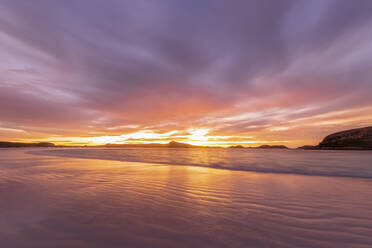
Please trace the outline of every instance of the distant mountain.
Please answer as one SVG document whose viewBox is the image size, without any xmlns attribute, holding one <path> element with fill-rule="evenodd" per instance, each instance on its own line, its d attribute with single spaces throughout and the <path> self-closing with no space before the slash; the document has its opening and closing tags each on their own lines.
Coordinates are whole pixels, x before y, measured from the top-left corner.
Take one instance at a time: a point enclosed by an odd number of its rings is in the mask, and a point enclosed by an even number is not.
<svg viewBox="0 0 372 248">
<path fill-rule="evenodd" d="M 289 149 L 289 148 L 283 145 L 260 145 L 262 146 L 255 147 L 253 148 L 260 149 Z"/>
<path fill-rule="evenodd" d="M 309 145 L 305 145 L 297 148 L 298 149 L 311 150 L 318 149 L 318 147 L 317 146 Z"/>
<path fill-rule="evenodd" d="M 52 143 L 46 142 L 33 143 L 29 143 L 11 142 L 0 142 L 0 148 L 4 148 L 19 147 L 53 147 L 56 146 Z"/>
<path fill-rule="evenodd" d="M 197 147 L 189 144 L 183 143 L 172 141 L 167 144 L 168 147 L 177 148 L 186 148 Z"/>
<path fill-rule="evenodd" d="M 319 149 L 323 149 L 356 150 L 372 150 L 372 126 L 368 127 L 348 130 L 339 132 L 326 136 L 320 144 L 316 147 Z"/>
<path fill-rule="evenodd" d="M 246 148 L 244 146 L 240 145 L 234 145 L 236 146 L 231 146 L 228 148 L 241 148 L 239 149 L 244 148 Z"/>
<path fill-rule="evenodd" d="M 283 145 L 263 145 L 256 147 L 245 147 L 241 145 L 234 145 L 236 146 L 231 146 L 228 148 L 238 148 L 243 149 L 241 148 L 252 149 L 289 149 L 289 148 Z"/>
<path fill-rule="evenodd" d="M 149 144 L 107 144 L 102 147 L 114 148 L 131 147 L 150 148 L 200 148 L 204 146 L 196 146 L 184 143 L 173 141 L 170 142 L 166 144 L 153 143 Z"/>
</svg>

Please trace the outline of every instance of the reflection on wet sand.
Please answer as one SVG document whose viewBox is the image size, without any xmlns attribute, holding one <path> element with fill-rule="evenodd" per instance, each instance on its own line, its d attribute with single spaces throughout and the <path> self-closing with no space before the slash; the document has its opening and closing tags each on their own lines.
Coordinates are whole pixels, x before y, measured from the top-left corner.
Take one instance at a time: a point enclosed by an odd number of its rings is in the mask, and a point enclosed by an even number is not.
<svg viewBox="0 0 372 248">
<path fill-rule="evenodd" d="M 42 156 L 27 154 L 22 150 L 7 150 L 0 150 L 0 233 L 1 247 L 189 247 L 371 247 L 372 241 L 370 234 L 372 230 L 372 179 L 324 177 L 279 174 L 265 174 L 198 167 L 166 165 Z"/>
</svg>

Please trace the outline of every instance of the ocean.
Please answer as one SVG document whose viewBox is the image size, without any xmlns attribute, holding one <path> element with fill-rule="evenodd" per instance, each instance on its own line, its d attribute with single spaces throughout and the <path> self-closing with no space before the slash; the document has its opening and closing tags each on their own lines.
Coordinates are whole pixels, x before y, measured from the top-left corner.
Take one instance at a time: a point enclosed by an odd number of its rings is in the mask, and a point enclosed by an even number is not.
<svg viewBox="0 0 372 248">
<path fill-rule="evenodd" d="M 372 151 L 346 151 L 312 150 L 272 149 L 207 148 L 116 148 L 108 148 L 104 149 L 90 148 L 88 149 L 54 149 L 42 152 L 45 154 L 81 158 L 89 158 L 136 162 L 155 163 L 160 164 L 197 166 L 230 170 L 251 171 L 269 173 L 281 173 L 324 176 L 338 176 L 349 177 L 372 178 Z"/>
</svg>

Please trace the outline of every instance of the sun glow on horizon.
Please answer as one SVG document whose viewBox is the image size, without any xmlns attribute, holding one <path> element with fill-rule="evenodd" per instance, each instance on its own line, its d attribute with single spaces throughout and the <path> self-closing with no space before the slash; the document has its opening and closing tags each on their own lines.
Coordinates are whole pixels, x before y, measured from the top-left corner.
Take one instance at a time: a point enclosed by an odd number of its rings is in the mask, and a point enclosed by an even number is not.
<svg viewBox="0 0 372 248">
<path fill-rule="evenodd" d="M 78 145 L 76 146 L 85 145 L 96 146 L 108 144 L 152 144 L 156 143 L 161 144 L 166 144 L 172 141 L 180 142 L 192 145 L 201 146 L 205 146 L 226 147 L 234 145 L 243 145 L 281 143 L 288 143 L 288 140 L 256 140 L 251 136 L 240 136 L 218 135 L 209 135 L 211 129 L 207 128 L 192 128 L 185 130 L 175 130 L 161 133 L 151 130 L 142 130 L 126 134 L 118 135 L 90 136 L 92 137 L 68 137 L 54 136 L 42 139 L 34 139 L 20 140 L 24 142 L 51 142 L 57 145 Z"/>
<path fill-rule="evenodd" d="M 225 119 L 222 120 L 215 118 L 208 121 L 213 120 L 213 126 L 209 123 L 203 123 L 203 125 L 183 128 L 179 123 L 179 128 L 174 129 L 162 130 L 163 126 L 156 126 L 152 127 L 136 125 L 125 125 L 112 128 L 115 131 L 100 130 L 93 126 L 89 127 L 89 133 L 82 135 L 51 135 L 38 138 L 37 136 L 27 138 L 23 137 L 30 133 L 21 129 L 14 129 L 8 130 L 7 126 L 0 126 L 0 130 L 12 131 L 11 133 L 19 135 L 20 139 L 9 139 L 9 141 L 24 142 L 50 142 L 57 145 L 78 146 L 96 146 L 108 144 L 154 144 L 152 143 L 164 144 L 174 141 L 199 146 L 213 146 L 226 147 L 235 145 L 250 146 L 256 146 L 264 144 L 284 145 L 295 148 L 304 145 L 317 145 L 325 135 L 337 131 L 354 127 L 359 127 L 368 126 L 372 119 L 370 112 L 372 107 L 356 108 L 349 110 L 336 111 L 314 115 L 310 118 L 300 116 L 291 120 L 282 121 L 279 117 L 277 122 L 272 124 L 264 123 L 258 126 L 256 123 L 248 124 L 244 127 L 241 133 L 230 129 L 231 125 L 233 128 L 236 122 L 228 122 L 227 124 Z M 311 136 L 306 134 L 314 131 L 317 127 L 321 127 L 325 129 L 324 133 L 319 132 L 318 136 Z M 128 133 L 121 133 L 119 128 L 126 128 Z M 270 118 L 275 117 L 275 113 L 270 113 Z M 280 118 L 282 114 L 280 111 Z"/>
<path fill-rule="evenodd" d="M 235 122 L 226 121 L 226 119 L 214 118 L 210 118 L 208 123 L 202 125 L 183 128 L 180 124 L 178 128 L 174 129 L 162 130 L 167 125 L 150 127 L 137 125 L 123 125 L 110 127 L 110 131 L 107 128 L 95 130 L 96 126 L 89 126 L 89 132 L 85 135 L 54 135 L 37 138 L 38 137 L 22 138 L 29 133 L 20 129 L 11 129 L 12 133 L 19 133 L 21 138 L 9 141 L 28 142 L 50 142 L 57 145 L 78 146 L 98 146 L 108 144 L 164 144 L 174 141 L 199 146 L 212 146 L 225 147 L 237 145 L 248 146 L 258 146 L 264 144 L 285 145 L 289 147 L 296 147 L 304 145 L 317 145 L 323 136 L 320 133 L 318 137 L 308 138 L 302 135 L 318 126 L 325 126 L 331 128 L 337 126 L 346 126 L 342 129 L 346 129 L 347 125 L 351 126 L 355 123 L 363 123 L 367 126 L 372 117 L 370 113 L 371 107 L 364 107 L 350 110 L 337 111 L 318 114 L 311 117 L 301 117 L 287 121 L 279 121 L 275 124 L 268 124 L 264 123 L 260 125 L 253 123 L 246 126 L 244 132 L 240 133 L 235 131 L 231 132 L 230 128 Z M 278 112 L 280 116 L 287 112 L 285 109 Z M 127 133 L 120 133 L 121 128 L 126 129 Z M 8 130 L 7 127 L 0 127 L 0 130 Z M 275 113 L 270 113 L 271 118 L 275 117 Z M 212 128 L 209 122 L 214 123 Z M 227 128 L 227 132 L 222 131 Z"/>
</svg>

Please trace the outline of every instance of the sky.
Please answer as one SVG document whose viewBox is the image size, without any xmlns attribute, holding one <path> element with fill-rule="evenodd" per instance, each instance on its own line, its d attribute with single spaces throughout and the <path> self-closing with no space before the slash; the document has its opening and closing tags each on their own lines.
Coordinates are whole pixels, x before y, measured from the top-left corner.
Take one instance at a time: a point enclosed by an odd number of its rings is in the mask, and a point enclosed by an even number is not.
<svg viewBox="0 0 372 248">
<path fill-rule="evenodd" d="M 50 141 L 58 144 L 163 143 L 173 140 L 192 144 L 225 146 L 237 144 L 252 146 L 264 144 L 281 144 L 294 147 L 306 144 L 315 145 L 326 135 L 336 131 L 372 125 L 372 1 L 368 0 L 269 0 L 166 0 L 154 1 L 130 0 L 111 1 L 93 0 L 40 0 L 26 1 L 0 0 L 0 141 Z"/>
</svg>

